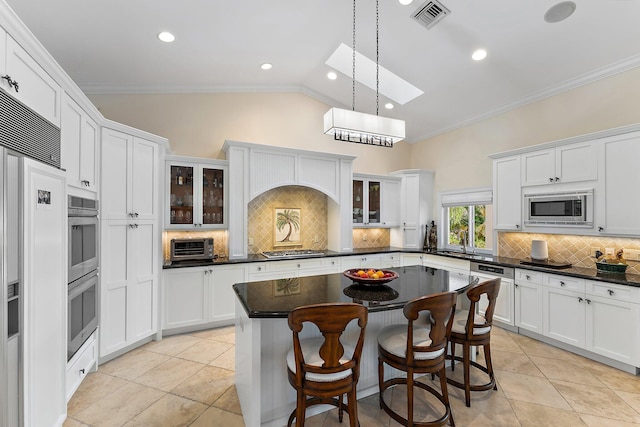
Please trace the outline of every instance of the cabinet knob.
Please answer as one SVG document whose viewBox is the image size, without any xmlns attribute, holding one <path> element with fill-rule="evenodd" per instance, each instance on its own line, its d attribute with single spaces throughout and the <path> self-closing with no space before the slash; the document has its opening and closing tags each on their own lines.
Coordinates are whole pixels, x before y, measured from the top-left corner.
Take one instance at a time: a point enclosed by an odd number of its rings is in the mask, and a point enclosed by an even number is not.
<svg viewBox="0 0 640 427">
<path fill-rule="evenodd" d="M 530 280 L 531 279 L 529 275 L 527 275 L 525 276 L 527 280 Z"/>
<path fill-rule="evenodd" d="M 137 229 L 139 226 L 137 223 L 133 225 L 135 226 L 134 227 Z"/>
<path fill-rule="evenodd" d="M 300 268 L 302 266 L 299 264 L 297 264 L 297 268 Z"/>
<path fill-rule="evenodd" d="M 614 291 L 610 289 L 607 290 L 609 291 L 607 291 L 610 296 L 614 295 Z"/>
<path fill-rule="evenodd" d="M 602 227 L 598 227 L 598 231 L 600 232 L 604 231 L 604 228 Z"/>
<path fill-rule="evenodd" d="M 578 297 L 578 302 L 583 302 L 583 298 L 582 297 Z"/>
<path fill-rule="evenodd" d="M 258 267 L 257 270 L 260 271 L 262 270 L 262 267 Z"/>
<path fill-rule="evenodd" d="M 554 180 L 554 178 L 550 177 L 549 180 L 549 182 L 553 182 Z"/>
<path fill-rule="evenodd" d="M 563 287 L 566 286 L 565 282 L 564 281 L 560 281 L 560 285 Z"/>
<path fill-rule="evenodd" d="M 517 224 L 515 226 L 516 229 L 520 228 L 520 226 L 521 225 Z"/>
<path fill-rule="evenodd" d="M 203 274 L 204 272 L 204 275 L 206 275 L 210 272 L 208 270 L 204 270 Z"/>
<path fill-rule="evenodd" d="M 555 177 L 555 182 L 561 181 L 560 180 L 560 178 L 559 177 Z"/>
<path fill-rule="evenodd" d="M 587 304 L 591 304 L 591 300 L 590 299 L 586 299 Z"/>
<path fill-rule="evenodd" d="M 129 224 L 129 228 L 133 229 L 134 227 L 135 229 L 135 225 L 133 224 Z"/>
<path fill-rule="evenodd" d="M 520 286 L 518 284 L 514 284 L 514 287 L 517 288 Z"/>
<path fill-rule="evenodd" d="M 335 265 L 335 261 L 332 261 L 331 264 L 334 265 Z"/>
<path fill-rule="evenodd" d="M 83 368 L 79 370 L 80 374 L 85 374 L 85 369 Z"/>
<path fill-rule="evenodd" d="M 209 274 L 212 274 L 214 272 L 212 271 L 214 270 L 210 269 L 208 270 Z"/>
</svg>

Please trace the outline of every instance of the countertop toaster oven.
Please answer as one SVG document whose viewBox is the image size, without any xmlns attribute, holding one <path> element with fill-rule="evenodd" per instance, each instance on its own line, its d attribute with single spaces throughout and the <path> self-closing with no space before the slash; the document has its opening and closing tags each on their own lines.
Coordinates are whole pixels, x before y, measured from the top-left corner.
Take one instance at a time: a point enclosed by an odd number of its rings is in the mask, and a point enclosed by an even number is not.
<svg viewBox="0 0 640 427">
<path fill-rule="evenodd" d="M 214 253 L 214 238 L 192 238 L 188 239 L 171 239 L 171 247 L 170 260 L 172 261 L 191 260 L 211 260 L 215 258 Z"/>
</svg>

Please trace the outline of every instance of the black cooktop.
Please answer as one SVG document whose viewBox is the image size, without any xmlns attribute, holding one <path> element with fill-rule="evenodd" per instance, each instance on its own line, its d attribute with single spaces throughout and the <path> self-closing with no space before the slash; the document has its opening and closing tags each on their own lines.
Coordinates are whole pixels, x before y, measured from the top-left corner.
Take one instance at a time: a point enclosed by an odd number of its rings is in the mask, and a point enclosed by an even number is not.
<svg viewBox="0 0 640 427">
<path fill-rule="evenodd" d="M 544 267 L 554 269 L 563 269 L 573 267 L 570 263 L 555 261 L 551 259 L 541 260 L 528 258 L 520 261 L 520 264 L 540 267 Z"/>
</svg>

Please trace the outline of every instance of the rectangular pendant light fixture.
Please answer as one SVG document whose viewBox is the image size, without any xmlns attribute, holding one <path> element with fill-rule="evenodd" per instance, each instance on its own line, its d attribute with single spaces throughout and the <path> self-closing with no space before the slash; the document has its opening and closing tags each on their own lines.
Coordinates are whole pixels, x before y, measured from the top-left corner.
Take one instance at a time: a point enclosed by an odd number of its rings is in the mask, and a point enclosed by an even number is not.
<svg viewBox="0 0 640 427">
<path fill-rule="evenodd" d="M 379 146 L 388 147 L 392 147 L 394 143 L 401 141 L 405 138 L 405 121 L 348 110 L 336 108 L 331 108 L 324 116 L 324 133 L 333 135 L 335 140 Z"/>
</svg>

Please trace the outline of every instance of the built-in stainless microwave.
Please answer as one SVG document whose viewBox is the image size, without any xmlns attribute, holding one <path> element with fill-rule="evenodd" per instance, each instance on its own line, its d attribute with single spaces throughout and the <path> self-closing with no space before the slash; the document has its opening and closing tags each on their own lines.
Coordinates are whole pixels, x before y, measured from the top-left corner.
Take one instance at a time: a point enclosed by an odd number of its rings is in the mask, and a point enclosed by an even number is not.
<svg viewBox="0 0 640 427">
<path fill-rule="evenodd" d="M 525 219 L 524 224 L 527 226 L 568 226 L 593 227 L 593 189 L 568 191 L 548 193 L 524 193 L 525 213 Z"/>
</svg>

